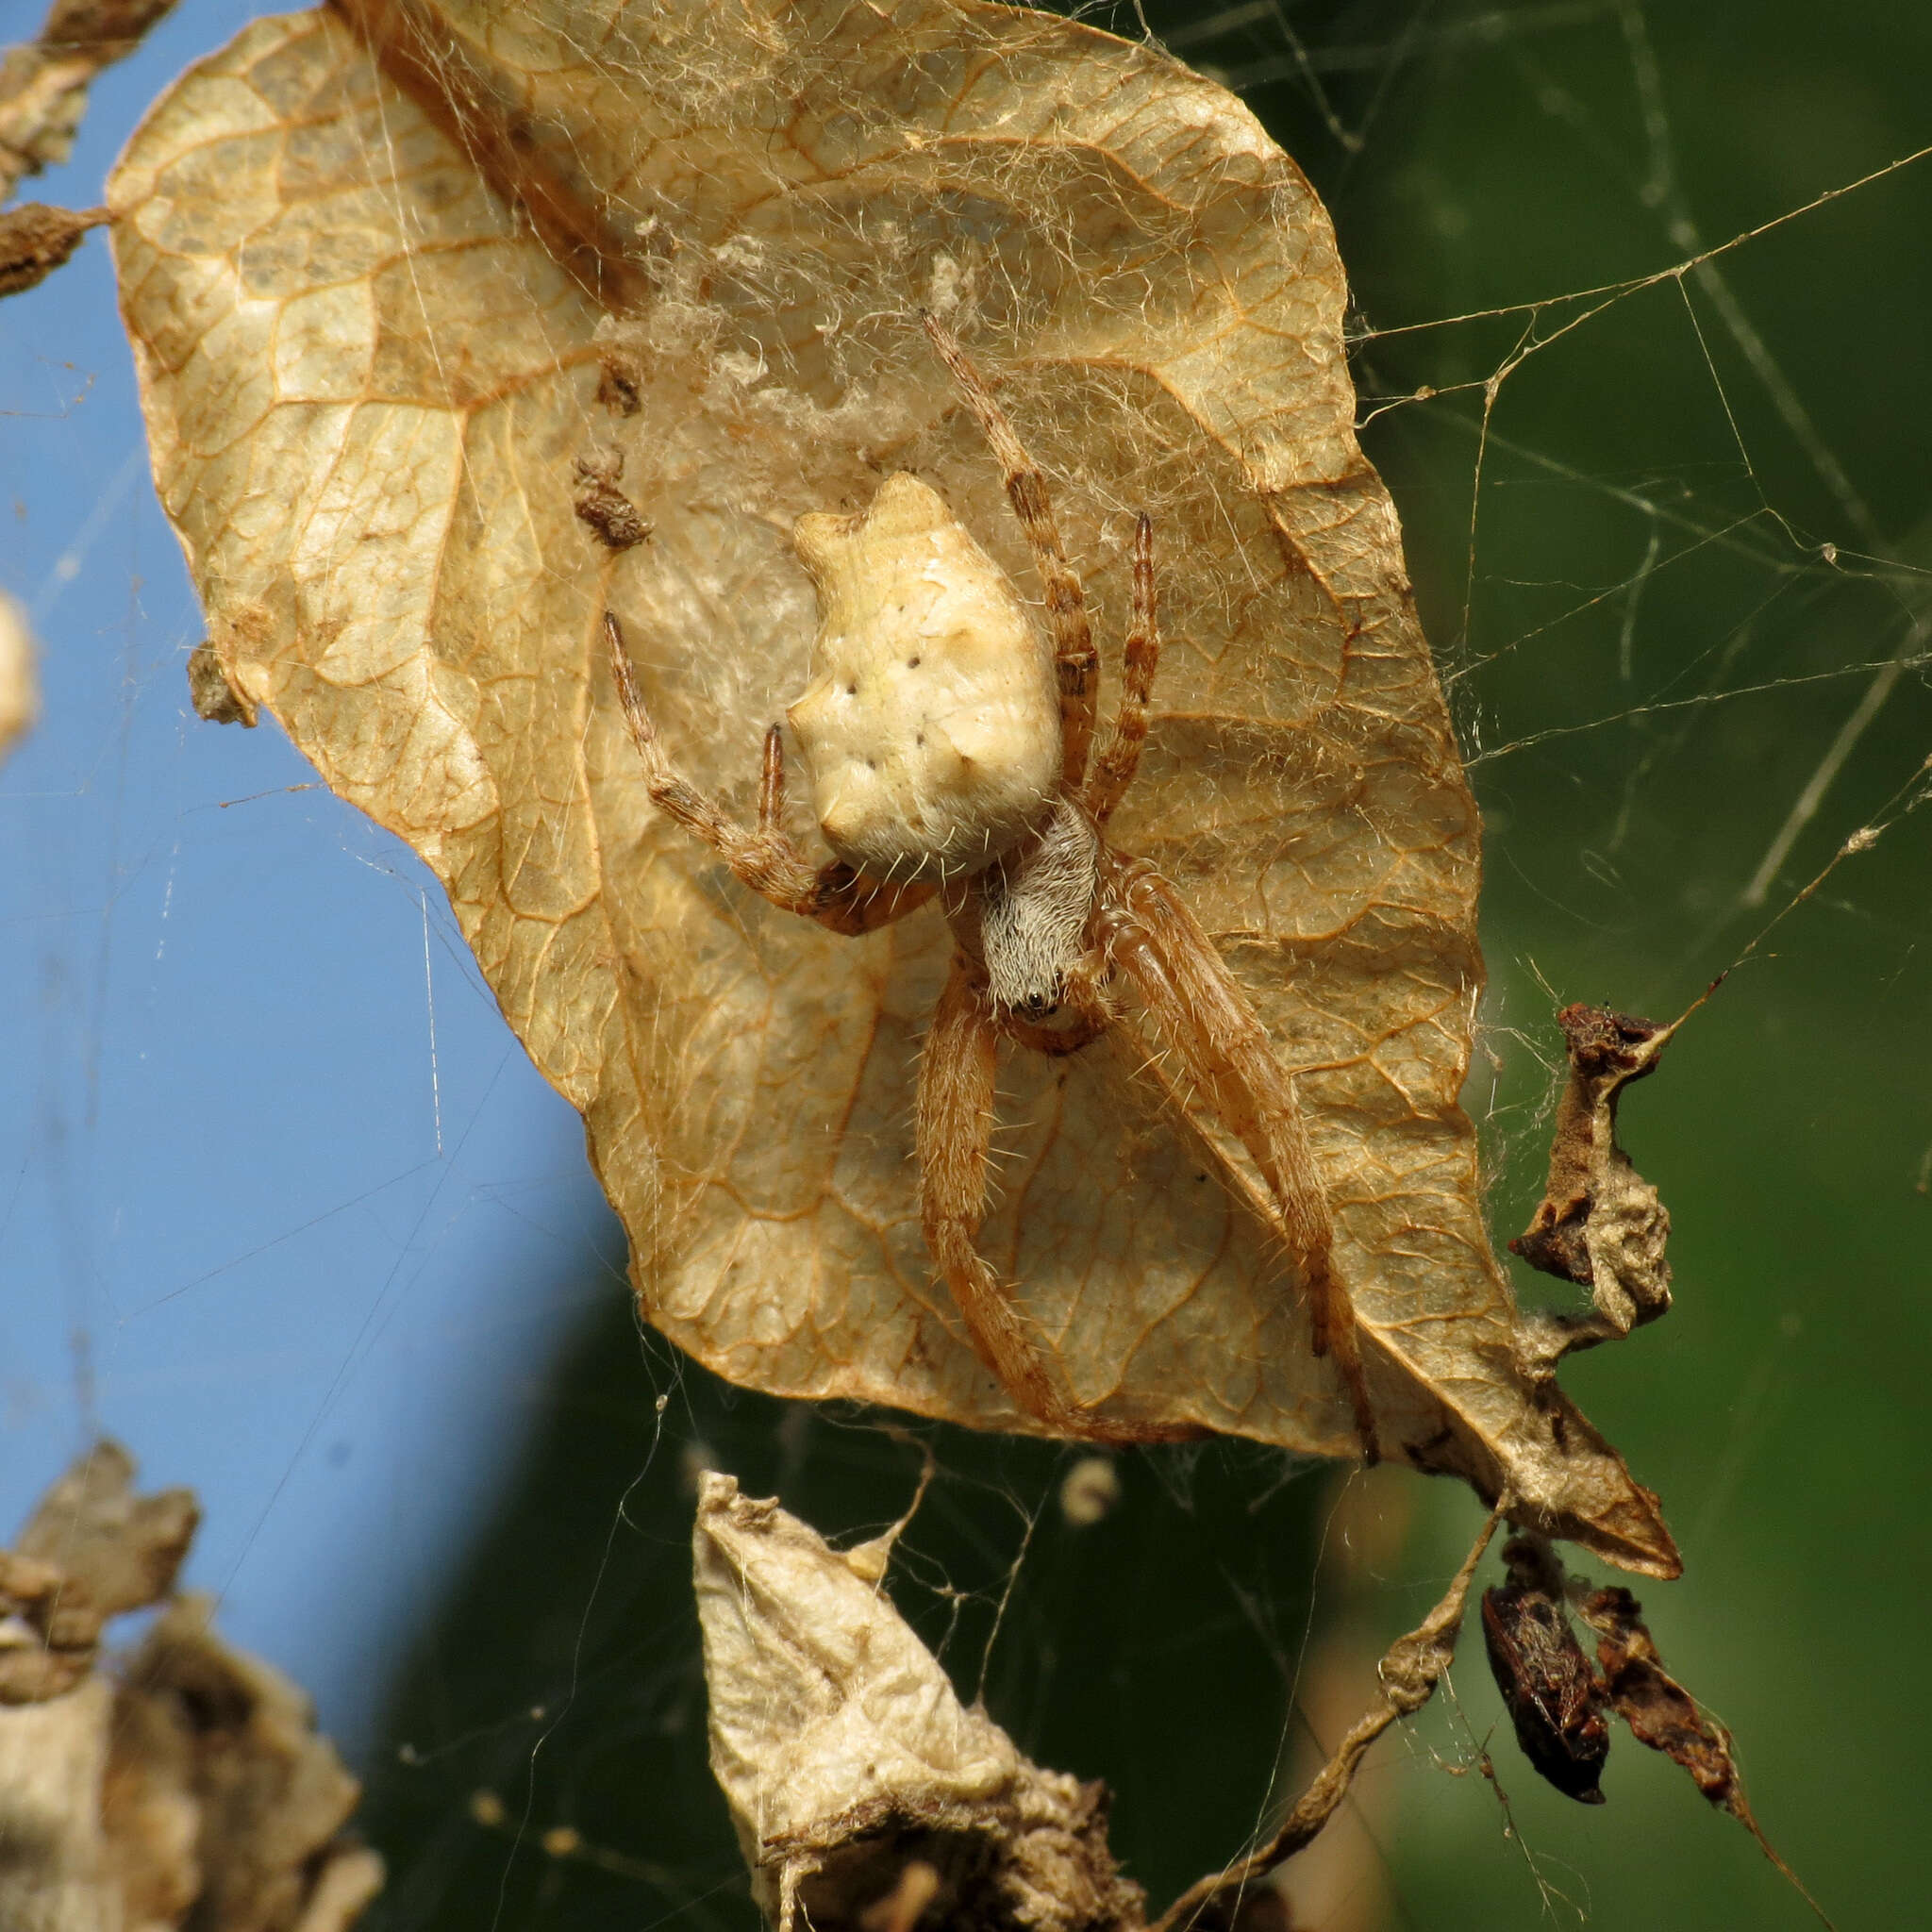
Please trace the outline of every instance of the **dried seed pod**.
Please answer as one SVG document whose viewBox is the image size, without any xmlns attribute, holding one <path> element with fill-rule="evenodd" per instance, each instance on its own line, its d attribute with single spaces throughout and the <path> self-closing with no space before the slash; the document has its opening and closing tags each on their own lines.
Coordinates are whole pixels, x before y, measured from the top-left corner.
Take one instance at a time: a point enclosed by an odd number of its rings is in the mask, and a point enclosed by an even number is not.
<svg viewBox="0 0 1932 1932">
<path fill-rule="evenodd" d="M 1598 1781 L 1609 1749 L 1609 1730 L 1603 1712 L 1604 1690 L 1572 1630 L 1560 1595 L 1560 1574 L 1540 1551 L 1519 1541 L 1505 1551 L 1511 1576 L 1507 1584 L 1486 1591 L 1480 1605 L 1486 1647 L 1493 1674 L 1524 1755 L 1542 1778 L 1567 1795 L 1591 1805 L 1605 1802 Z"/>
</svg>

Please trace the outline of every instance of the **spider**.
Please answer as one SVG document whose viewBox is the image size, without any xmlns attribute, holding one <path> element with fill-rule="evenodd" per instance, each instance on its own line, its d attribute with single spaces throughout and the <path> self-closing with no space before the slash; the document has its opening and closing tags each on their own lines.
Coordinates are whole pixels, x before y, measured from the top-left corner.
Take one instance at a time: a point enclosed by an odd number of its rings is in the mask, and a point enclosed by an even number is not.
<svg viewBox="0 0 1932 1932">
<path fill-rule="evenodd" d="M 1152 519 L 1137 517 L 1122 697 L 1109 737 L 1090 766 L 1098 666 L 1080 580 L 1069 563 L 1041 474 L 958 341 L 934 315 L 921 321 L 995 458 L 1044 591 L 1045 639 L 1011 582 L 929 487 L 906 472 L 888 476 L 864 512 L 800 517 L 792 540 L 821 605 L 812 682 L 787 712 L 809 769 L 816 818 L 835 858 L 815 867 L 784 829 L 785 771 L 781 726 L 766 734 L 756 830 L 744 829 L 673 769 L 641 700 L 616 616 L 603 617 L 616 686 L 653 802 L 715 851 L 741 881 L 780 908 L 856 937 L 900 919 L 936 898 L 956 941 L 950 970 L 920 1058 L 915 1134 L 923 1234 L 980 1359 L 1029 1416 L 1063 1437 L 1124 1443 L 1194 1432 L 1101 1416 L 1074 1400 L 1026 1315 L 974 1245 L 984 1217 L 1000 1042 L 1057 1057 L 1080 1052 L 1114 1024 L 1124 991 L 1259 1171 L 1310 1307 L 1313 1352 L 1335 1360 L 1367 1459 L 1377 1450 L 1351 1301 L 1331 1262 L 1331 1215 L 1290 1075 L 1218 950 L 1168 879 L 1107 841 L 1107 824 L 1137 774 L 1158 655 Z"/>
</svg>

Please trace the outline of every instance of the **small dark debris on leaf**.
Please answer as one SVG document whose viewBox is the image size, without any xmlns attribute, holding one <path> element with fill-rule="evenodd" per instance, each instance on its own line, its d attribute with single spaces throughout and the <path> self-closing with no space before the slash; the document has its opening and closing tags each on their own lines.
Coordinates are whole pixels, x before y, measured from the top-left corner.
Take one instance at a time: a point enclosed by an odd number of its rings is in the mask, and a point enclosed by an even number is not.
<svg viewBox="0 0 1932 1932">
<path fill-rule="evenodd" d="M 197 715 L 205 721 L 220 724 L 238 724 L 252 729 L 258 722 L 258 708 L 228 682 L 213 646 L 205 641 L 194 649 L 188 660 L 188 675 L 191 701 Z"/>
<path fill-rule="evenodd" d="M 0 297 L 29 290 L 68 260 L 87 232 L 112 220 L 104 207 L 77 212 L 46 204 L 26 203 L 0 214 Z"/>
<path fill-rule="evenodd" d="M 575 460 L 575 488 L 574 512 L 609 550 L 622 551 L 639 543 L 651 534 L 651 526 L 617 487 L 623 465 L 622 452 L 597 451 Z"/>
<path fill-rule="evenodd" d="M 641 406 L 641 378 L 639 373 L 625 361 L 613 358 L 604 361 L 597 394 L 597 401 L 615 414 L 627 417 L 635 414 Z"/>
<path fill-rule="evenodd" d="M 1518 1539 L 1505 1549 L 1509 1581 L 1487 1591 L 1481 1601 L 1482 1625 L 1491 1667 L 1525 1757 L 1545 1781 L 1574 1799 L 1593 1805 L 1605 1802 L 1599 1781 L 1610 1744 L 1601 1685 L 1570 1624 L 1564 1606 L 1562 1574 L 1547 1548 Z"/>
</svg>

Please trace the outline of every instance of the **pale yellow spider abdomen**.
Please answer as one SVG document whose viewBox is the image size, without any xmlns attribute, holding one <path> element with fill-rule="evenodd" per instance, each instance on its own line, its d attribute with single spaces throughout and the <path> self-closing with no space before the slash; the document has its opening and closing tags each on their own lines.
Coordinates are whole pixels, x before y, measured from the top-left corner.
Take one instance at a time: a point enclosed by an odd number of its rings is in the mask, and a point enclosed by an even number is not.
<svg viewBox="0 0 1932 1932">
<path fill-rule="evenodd" d="M 796 549 L 817 590 L 821 613 L 811 684 L 787 712 L 810 772 L 815 809 L 824 837 L 839 858 L 871 875 L 900 880 L 977 870 L 1008 850 L 1039 823 L 1056 790 L 1061 765 L 1058 697 L 1050 648 L 1012 584 L 929 487 L 902 472 L 887 478 L 868 510 L 855 516 L 807 514 L 793 527 Z"/>
</svg>

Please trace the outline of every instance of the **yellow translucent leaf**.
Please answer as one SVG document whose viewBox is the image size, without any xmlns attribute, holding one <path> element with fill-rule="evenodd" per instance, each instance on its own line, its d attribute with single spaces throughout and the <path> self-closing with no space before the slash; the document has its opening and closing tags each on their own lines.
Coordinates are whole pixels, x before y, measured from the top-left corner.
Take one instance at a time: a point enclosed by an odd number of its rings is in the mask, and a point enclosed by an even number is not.
<svg viewBox="0 0 1932 1932">
<path fill-rule="evenodd" d="M 730 1378 L 787 1395 L 870 1400 L 990 1428 L 1028 1426 L 974 1354 L 921 1241 L 912 1156 L 912 1070 L 949 951 L 936 910 L 857 941 L 774 911 L 649 804 L 598 642 L 603 610 L 621 616 L 667 752 L 689 775 L 749 817 L 764 730 L 807 686 L 813 593 L 789 539 L 798 514 L 861 509 L 891 470 L 924 477 L 1031 597 L 1038 587 L 993 463 L 916 322 L 923 304 L 959 334 L 1042 463 L 1098 623 L 1107 709 L 1118 666 L 1135 510 L 1154 514 L 1166 638 L 1146 763 L 1110 834 L 1178 882 L 1299 1077 L 1387 1453 L 1516 1495 L 1523 1514 L 1638 1569 L 1675 1570 L 1656 1504 L 1563 1398 L 1518 1368 L 1513 1305 L 1482 1226 L 1473 1128 L 1457 1105 L 1479 990 L 1477 821 L 1404 574 L 1392 505 L 1357 448 L 1341 336 L 1343 280 L 1327 219 L 1300 174 L 1232 96 L 1158 54 L 1049 15 L 937 0 L 887 4 L 344 4 L 258 25 L 189 74 L 151 113 L 111 181 L 117 255 L 163 501 L 182 538 L 227 683 L 279 720 L 334 789 L 410 843 L 437 872 L 508 1018 L 546 1076 L 579 1108 L 651 1321 Z M 1124 1025 L 1070 1060 L 1014 1052 L 1002 1069 L 999 1191 L 981 1245 L 1057 1355 L 1068 1387 L 1102 1415 L 1231 1432 L 1317 1454 L 1352 1454 L 1355 1433 L 1246 1160 Z"/>
</svg>

